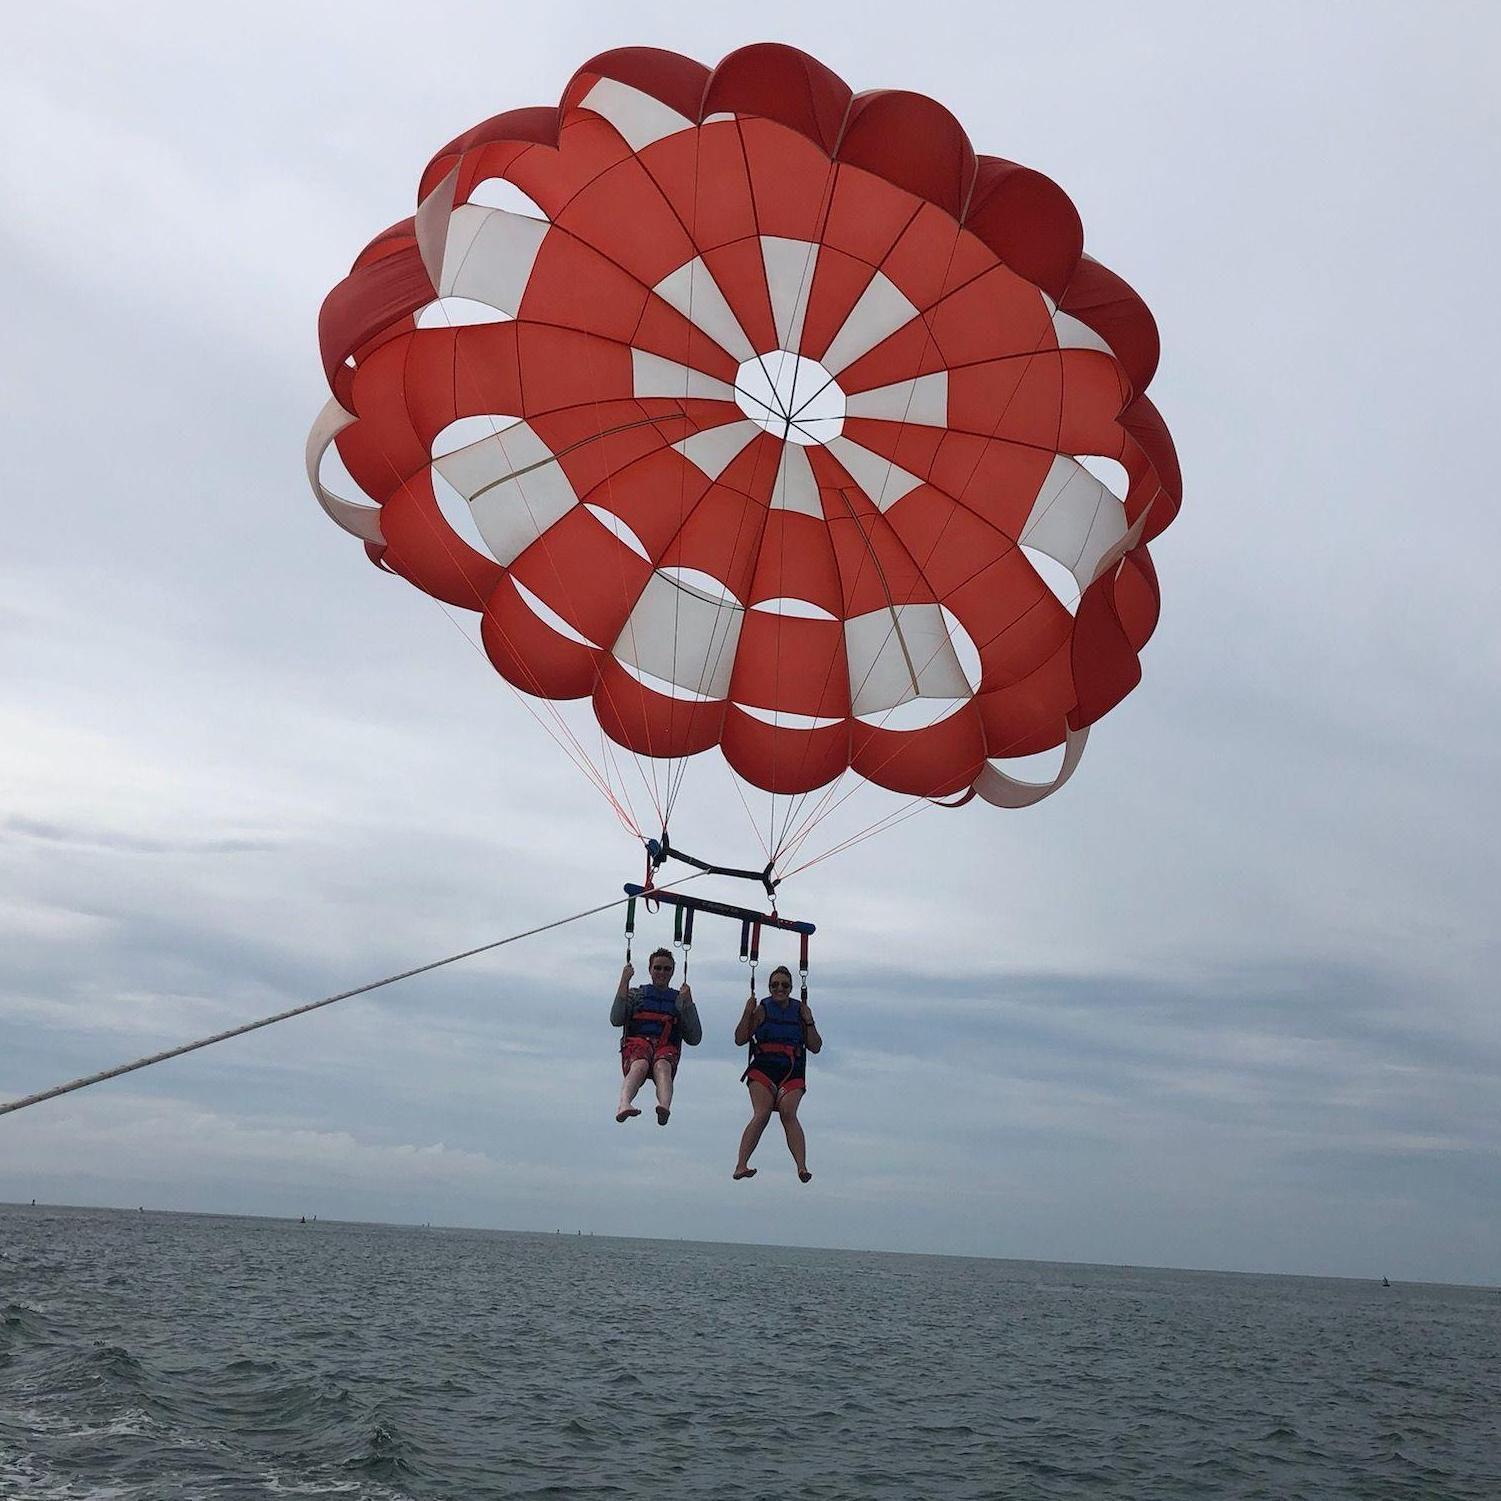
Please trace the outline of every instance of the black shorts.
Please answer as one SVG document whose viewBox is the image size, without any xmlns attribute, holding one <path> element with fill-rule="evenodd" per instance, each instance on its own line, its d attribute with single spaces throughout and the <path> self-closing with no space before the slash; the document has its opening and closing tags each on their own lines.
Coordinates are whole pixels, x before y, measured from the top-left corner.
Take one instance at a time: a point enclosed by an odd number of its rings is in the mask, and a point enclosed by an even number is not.
<svg viewBox="0 0 1501 1501">
<path fill-rule="evenodd" d="M 745 1076 L 747 1083 L 760 1083 L 773 1093 L 806 1089 L 806 1054 L 800 1053 L 795 1059 L 779 1053 L 755 1053 Z"/>
</svg>

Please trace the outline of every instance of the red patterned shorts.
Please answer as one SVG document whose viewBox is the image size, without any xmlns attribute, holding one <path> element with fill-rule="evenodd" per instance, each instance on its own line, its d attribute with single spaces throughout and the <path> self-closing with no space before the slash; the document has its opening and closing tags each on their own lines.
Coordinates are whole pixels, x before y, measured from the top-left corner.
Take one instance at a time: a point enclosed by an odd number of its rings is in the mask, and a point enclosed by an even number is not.
<svg viewBox="0 0 1501 1501">
<path fill-rule="evenodd" d="M 680 1057 L 680 1047 L 675 1044 L 653 1046 L 652 1039 L 643 1037 L 626 1037 L 621 1043 L 621 1064 L 623 1074 L 628 1073 L 633 1061 L 647 1060 L 654 1064 L 658 1060 L 667 1060 L 675 1077 Z"/>
</svg>

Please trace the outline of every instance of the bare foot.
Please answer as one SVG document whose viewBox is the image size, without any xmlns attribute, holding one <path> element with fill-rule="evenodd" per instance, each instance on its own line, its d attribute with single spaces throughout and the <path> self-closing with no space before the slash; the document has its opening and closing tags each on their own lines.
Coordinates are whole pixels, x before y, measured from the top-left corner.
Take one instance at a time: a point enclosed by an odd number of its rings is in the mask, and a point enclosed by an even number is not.
<svg viewBox="0 0 1501 1501">
<path fill-rule="evenodd" d="M 657 1119 L 659 1125 L 664 1125 L 668 1123 L 670 1112 L 669 1108 L 661 1105 L 655 1106 Z"/>
<path fill-rule="evenodd" d="M 808 1183 L 812 1178 L 812 1172 L 804 1168 L 798 1169 L 798 1176 L 801 1182 Z"/>
<path fill-rule="evenodd" d="M 750 1167 L 737 1167 L 732 1174 L 733 1180 L 739 1180 L 749 1178 L 755 1176 L 757 1169 Z"/>
<path fill-rule="evenodd" d="M 618 1112 L 616 1116 L 617 1123 L 621 1123 L 632 1117 L 639 1116 L 641 1112 L 640 1108 L 628 1107 Z"/>
</svg>

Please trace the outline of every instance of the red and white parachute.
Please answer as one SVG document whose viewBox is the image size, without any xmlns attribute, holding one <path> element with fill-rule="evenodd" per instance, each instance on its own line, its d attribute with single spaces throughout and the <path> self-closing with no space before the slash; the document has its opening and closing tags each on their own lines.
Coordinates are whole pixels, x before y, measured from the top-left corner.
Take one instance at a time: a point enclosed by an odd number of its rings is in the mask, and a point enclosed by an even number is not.
<svg viewBox="0 0 1501 1501">
<path fill-rule="evenodd" d="M 806 794 L 847 772 L 911 797 L 1025 806 L 1071 776 L 1090 726 L 1134 687 L 1159 600 L 1147 543 L 1173 519 L 1182 490 L 1170 435 L 1145 392 L 1159 353 L 1153 318 L 1131 288 L 1083 251 L 1080 218 L 1062 190 L 1038 172 L 975 152 L 958 122 L 934 100 L 898 90 L 857 95 L 818 61 L 784 45 L 755 45 L 710 68 L 673 53 L 633 47 L 600 55 L 575 73 L 558 106 L 517 109 L 482 123 L 439 152 L 422 176 L 417 213 L 375 238 L 323 304 L 319 337 L 332 396 L 308 440 L 309 475 L 323 507 L 385 567 L 448 604 L 480 613 L 484 649 L 508 682 L 538 700 L 588 699 L 608 741 L 648 759 L 676 761 L 717 746 L 739 778 L 773 795 Z M 373 506 L 332 493 L 319 476 L 330 443 Z M 1007 761 L 1062 746 L 1057 773 L 1042 784 L 1008 775 Z M 450 486 L 466 499 L 480 550 L 449 523 L 438 495 Z M 1123 465 L 1118 495 L 1082 459 Z"/>
</svg>

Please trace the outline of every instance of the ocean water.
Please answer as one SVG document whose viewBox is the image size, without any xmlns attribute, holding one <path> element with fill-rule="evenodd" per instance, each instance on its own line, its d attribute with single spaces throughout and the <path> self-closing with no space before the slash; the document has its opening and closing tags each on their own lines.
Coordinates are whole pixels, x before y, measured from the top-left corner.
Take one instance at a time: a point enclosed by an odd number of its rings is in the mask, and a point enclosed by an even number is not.
<svg viewBox="0 0 1501 1501">
<path fill-rule="evenodd" d="M 173 1501 L 303 1496 L 370 1498 L 606 1497 L 843 1498 L 1373 1498 L 1486 1501 L 1501 1499 L 1501 1293 L 1480 1289 L 622 1239 L 0 1206 L 0 1497 Z"/>
</svg>

